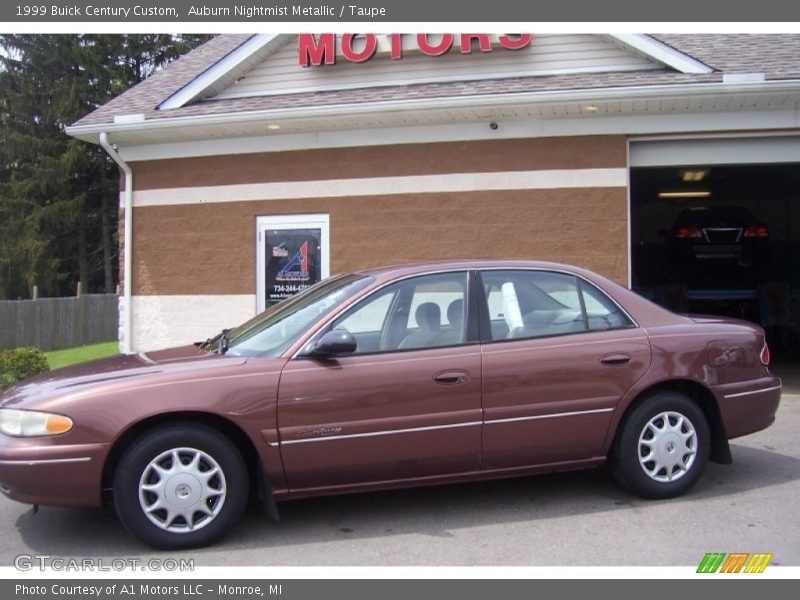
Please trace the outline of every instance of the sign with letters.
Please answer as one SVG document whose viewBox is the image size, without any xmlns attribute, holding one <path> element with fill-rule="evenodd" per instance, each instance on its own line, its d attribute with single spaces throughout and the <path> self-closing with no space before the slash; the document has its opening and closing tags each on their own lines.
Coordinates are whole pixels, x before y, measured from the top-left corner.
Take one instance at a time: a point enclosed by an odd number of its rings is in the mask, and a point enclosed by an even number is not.
<svg viewBox="0 0 800 600">
<path fill-rule="evenodd" d="M 294 295 L 323 280 L 329 276 L 329 216 L 325 214 L 295 214 L 288 215 L 259 216 L 256 220 L 256 311 L 260 312 L 273 305 Z"/>
<path fill-rule="evenodd" d="M 376 56 L 386 55 L 393 60 L 401 60 L 405 54 L 422 54 L 430 56 L 440 56 L 457 47 L 460 54 L 470 54 L 475 50 L 482 53 L 492 52 L 496 49 L 505 50 L 518 50 L 531 46 L 532 34 L 503 34 L 499 35 L 487 34 L 367 34 L 346 34 L 339 36 L 332 34 L 299 34 L 298 39 L 298 51 L 299 63 L 301 67 L 332 65 L 339 59 L 354 63 L 364 62 Z"/>
<path fill-rule="evenodd" d="M 266 257 L 266 302 L 268 306 L 290 297 L 321 280 L 321 229 L 281 229 L 279 230 L 267 230 L 265 243 Z"/>
</svg>

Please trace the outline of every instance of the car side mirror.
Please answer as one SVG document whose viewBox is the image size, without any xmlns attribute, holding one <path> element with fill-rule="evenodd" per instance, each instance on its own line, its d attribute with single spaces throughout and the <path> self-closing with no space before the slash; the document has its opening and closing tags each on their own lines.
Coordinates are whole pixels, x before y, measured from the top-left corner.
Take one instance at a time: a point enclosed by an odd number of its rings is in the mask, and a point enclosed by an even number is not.
<svg viewBox="0 0 800 600">
<path fill-rule="evenodd" d="M 357 341 L 353 335 L 348 331 L 343 329 L 330 331 L 323 335 L 314 346 L 310 353 L 311 356 L 316 356 L 325 357 L 356 352 L 357 346 Z"/>
</svg>

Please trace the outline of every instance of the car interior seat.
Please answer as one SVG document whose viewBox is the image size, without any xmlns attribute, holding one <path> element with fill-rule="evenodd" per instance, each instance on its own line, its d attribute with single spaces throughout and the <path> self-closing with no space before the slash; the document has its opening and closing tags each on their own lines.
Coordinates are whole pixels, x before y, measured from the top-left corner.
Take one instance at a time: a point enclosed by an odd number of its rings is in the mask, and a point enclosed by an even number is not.
<svg viewBox="0 0 800 600">
<path fill-rule="evenodd" d="M 447 310 L 447 318 L 450 325 L 450 328 L 442 333 L 438 341 L 438 345 L 447 345 L 456 344 L 463 341 L 463 323 L 464 303 L 463 299 L 456 299 L 449 304 Z"/>
<path fill-rule="evenodd" d="M 432 302 L 426 302 L 419 305 L 415 312 L 415 317 L 419 328 L 410 333 L 402 340 L 398 346 L 399 349 L 433 347 L 438 343 L 438 339 L 441 334 L 441 310 L 437 304 Z"/>
</svg>

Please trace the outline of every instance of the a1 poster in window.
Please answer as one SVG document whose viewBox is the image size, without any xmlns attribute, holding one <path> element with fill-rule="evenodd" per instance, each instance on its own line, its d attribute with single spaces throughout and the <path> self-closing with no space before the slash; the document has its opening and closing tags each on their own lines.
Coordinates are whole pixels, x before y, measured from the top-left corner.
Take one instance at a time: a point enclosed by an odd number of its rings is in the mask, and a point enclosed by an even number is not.
<svg viewBox="0 0 800 600">
<path fill-rule="evenodd" d="M 306 229 L 282 229 L 266 231 L 265 248 L 266 255 L 265 266 L 266 295 L 267 305 L 272 305 L 295 294 L 320 281 L 322 277 L 321 252 L 322 239 L 321 230 L 317 228 Z"/>
</svg>

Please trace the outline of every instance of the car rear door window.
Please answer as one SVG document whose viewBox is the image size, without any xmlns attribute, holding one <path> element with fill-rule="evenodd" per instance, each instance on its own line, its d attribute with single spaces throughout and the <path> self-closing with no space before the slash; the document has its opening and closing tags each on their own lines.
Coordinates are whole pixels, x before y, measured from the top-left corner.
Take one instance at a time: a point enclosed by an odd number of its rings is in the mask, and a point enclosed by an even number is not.
<svg viewBox="0 0 800 600">
<path fill-rule="evenodd" d="M 590 330 L 603 330 L 625 328 L 633 326 L 632 322 L 612 300 L 597 288 L 585 281 L 581 281 L 580 286 L 584 303 L 587 319 L 587 325 Z"/>
<path fill-rule="evenodd" d="M 587 327 L 582 308 L 580 292 L 576 278 L 567 274 L 545 271 L 499 271 L 484 271 L 482 274 L 488 307 L 492 340 L 528 338 L 558 335 L 587 331 Z"/>
<path fill-rule="evenodd" d="M 541 270 L 488 270 L 482 272 L 490 329 L 487 335 L 492 341 L 511 339 L 535 338 L 630 327 L 632 323 L 616 304 L 595 286 L 571 274 Z"/>
</svg>

